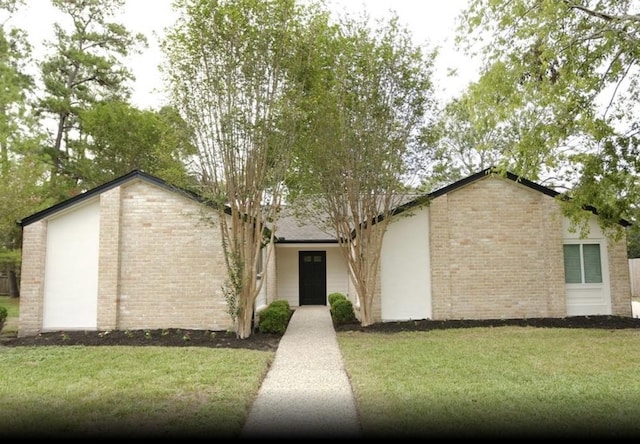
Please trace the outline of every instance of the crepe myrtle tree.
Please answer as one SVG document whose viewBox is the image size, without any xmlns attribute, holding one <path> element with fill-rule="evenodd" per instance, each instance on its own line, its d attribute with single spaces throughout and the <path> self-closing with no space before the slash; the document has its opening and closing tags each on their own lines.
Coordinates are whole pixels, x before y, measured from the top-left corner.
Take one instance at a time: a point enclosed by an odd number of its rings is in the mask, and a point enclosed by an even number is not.
<svg viewBox="0 0 640 444">
<path fill-rule="evenodd" d="M 283 191 L 283 182 L 298 135 L 300 83 L 292 73 L 301 71 L 296 65 L 306 63 L 304 55 L 297 48 L 316 10 L 314 6 L 301 6 L 292 0 L 263 1 L 259 0 L 178 0 L 173 6 L 180 16 L 162 44 L 166 57 L 164 72 L 174 106 L 191 129 L 198 152 L 196 161 L 204 195 L 211 199 L 219 210 L 219 216 L 215 222 L 219 225 L 227 268 L 228 279 L 221 290 L 226 298 L 237 336 L 244 339 L 251 335 L 254 304 L 262 282 L 256 279 L 262 247 L 274 237 Z"/>
<path fill-rule="evenodd" d="M 535 179 L 545 168 L 560 183 L 569 184 L 571 199 L 564 202 L 564 208 L 575 224 L 584 228 L 588 213 L 580 210 L 587 205 L 597 208 L 602 226 L 612 234 L 620 234 L 620 219 L 637 221 L 640 210 L 640 141 L 637 115 L 640 79 L 640 4 L 633 0 L 517 0 L 506 2 L 490 0 L 471 0 L 461 16 L 458 41 L 467 49 L 481 56 L 485 64 L 478 83 L 473 85 L 475 102 L 469 105 L 475 112 L 475 127 L 495 128 L 510 122 L 512 128 L 520 128 L 509 141 L 511 165 L 503 163 L 509 169 L 513 165 L 524 167 L 518 172 Z M 492 124 L 482 126 L 481 119 Z"/>
<path fill-rule="evenodd" d="M 435 52 L 414 44 L 410 33 L 400 25 L 395 14 L 388 19 L 372 22 L 366 13 L 358 16 L 347 15 L 316 34 L 306 54 L 314 60 L 305 74 L 305 138 L 294 158 L 294 165 L 288 177 L 289 199 L 296 203 L 297 210 L 324 215 L 325 228 L 335 232 L 357 293 L 360 323 L 364 326 L 374 323 L 373 301 L 377 291 L 381 249 L 384 236 L 394 210 L 406 199 L 416 173 L 413 169 L 415 158 L 420 156 L 419 136 L 423 127 L 429 123 L 434 105 L 431 77 Z"/>
</svg>

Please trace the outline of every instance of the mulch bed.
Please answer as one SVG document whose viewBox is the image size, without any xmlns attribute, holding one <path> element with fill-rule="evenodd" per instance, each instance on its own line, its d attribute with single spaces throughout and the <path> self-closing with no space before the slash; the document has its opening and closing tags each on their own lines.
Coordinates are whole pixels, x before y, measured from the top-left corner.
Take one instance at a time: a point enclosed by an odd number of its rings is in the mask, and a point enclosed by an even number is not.
<svg viewBox="0 0 640 444">
<path fill-rule="evenodd" d="M 10 347 L 25 346 L 58 346 L 73 345 L 96 346 L 151 346 L 196 347 L 249 349 L 267 351 L 276 351 L 282 335 L 256 332 L 246 339 L 237 338 L 234 332 L 179 329 L 155 329 L 157 330 L 93 331 L 71 331 L 49 332 L 27 337 L 5 337 L 0 339 L 0 344 Z M 616 316 L 578 316 L 562 318 L 502 319 L 494 320 L 423 320 L 377 323 L 363 328 L 359 323 L 334 324 L 336 332 L 355 331 L 370 333 L 392 333 L 408 331 L 423 331 L 456 328 L 490 327 L 513 326 L 548 328 L 586 328 L 609 329 L 630 329 L 640 328 L 640 318 Z"/>
<path fill-rule="evenodd" d="M 41 333 L 35 336 L 6 338 L 2 339 L 0 344 L 11 347 L 22 346 L 63 346 L 73 345 L 96 346 L 155 346 L 188 347 L 237 348 L 267 351 L 276 351 L 282 335 L 263 333 L 254 333 L 249 338 L 243 339 L 237 338 L 234 332 L 184 329 L 155 329 L 153 330 L 124 330 L 102 331 L 65 331 Z"/>
<path fill-rule="evenodd" d="M 640 318 L 605 315 L 598 316 L 576 316 L 561 318 L 501 319 L 475 320 L 421 320 L 377 323 L 363 328 L 359 323 L 335 325 L 336 331 L 357 331 L 366 332 L 389 333 L 404 331 L 422 331 L 453 328 L 491 327 L 510 326 L 549 328 L 584 328 L 617 329 L 640 328 Z"/>
</svg>

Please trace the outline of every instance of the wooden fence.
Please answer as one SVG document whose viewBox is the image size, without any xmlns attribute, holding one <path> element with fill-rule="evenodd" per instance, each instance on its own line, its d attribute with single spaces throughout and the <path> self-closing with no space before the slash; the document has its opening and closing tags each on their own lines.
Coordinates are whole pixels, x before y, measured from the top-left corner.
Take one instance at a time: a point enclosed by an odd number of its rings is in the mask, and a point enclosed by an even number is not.
<svg viewBox="0 0 640 444">
<path fill-rule="evenodd" d="M 0 273 L 0 295 L 9 295 L 9 284 L 8 275 Z"/>
<path fill-rule="evenodd" d="M 633 259 L 629 259 L 629 265 L 631 285 L 631 289 L 632 299 L 640 301 L 640 258 Z"/>
</svg>

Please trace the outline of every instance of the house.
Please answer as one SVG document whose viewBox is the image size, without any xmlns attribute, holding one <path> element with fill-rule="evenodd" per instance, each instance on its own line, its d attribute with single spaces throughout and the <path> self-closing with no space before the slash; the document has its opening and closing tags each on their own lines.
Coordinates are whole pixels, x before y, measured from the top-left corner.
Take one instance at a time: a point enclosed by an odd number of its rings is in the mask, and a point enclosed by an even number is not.
<svg viewBox="0 0 640 444">
<path fill-rule="evenodd" d="M 632 317 L 629 271 L 624 237 L 616 242 L 604 236 L 597 223 L 597 214 L 591 214 L 591 230 L 586 239 L 571 231 L 569 221 L 560 213 L 557 192 L 511 174 L 497 176 L 489 168 L 400 207 L 389 226 L 383 243 L 378 290 L 373 304 L 375 321 L 422 319 L 480 319 L 558 317 L 607 314 Z M 140 171 L 133 172 L 23 219 L 23 250 L 19 336 L 32 335 L 42 331 L 176 328 L 226 330 L 233 325 L 220 289 L 225 279 L 225 264 L 216 220 L 217 212 L 203 204 L 197 196 Z M 270 257 L 258 278 L 264 281 L 256 303 L 257 311 L 275 299 L 286 299 L 292 306 L 325 304 L 328 293 L 340 292 L 348 296 L 358 310 L 358 300 L 349 277 L 348 268 L 334 236 L 312 223 L 302 223 L 294 217 L 284 217 L 278 225 Z"/>
</svg>

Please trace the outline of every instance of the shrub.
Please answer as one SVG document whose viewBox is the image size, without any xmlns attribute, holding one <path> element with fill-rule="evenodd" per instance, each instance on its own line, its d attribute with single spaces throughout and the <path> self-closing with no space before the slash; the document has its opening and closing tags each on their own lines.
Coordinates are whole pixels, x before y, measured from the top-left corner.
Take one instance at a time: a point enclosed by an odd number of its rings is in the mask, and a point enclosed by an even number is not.
<svg viewBox="0 0 640 444">
<path fill-rule="evenodd" d="M 338 324 L 348 323 L 356 320 L 352 302 L 347 299 L 340 299 L 335 301 L 331 308 L 331 312 L 333 320 Z"/>
<path fill-rule="evenodd" d="M 2 306 L 0 306 L 0 325 L 2 325 L 8 316 L 8 311 L 6 307 Z"/>
<path fill-rule="evenodd" d="M 260 312 L 258 330 L 263 333 L 271 333 L 284 334 L 291 316 L 291 310 L 289 304 L 286 300 L 276 300 L 269 304 L 265 309 Z"/>
<path fill-rule="evenodd" d="M 345 295 L 341 293 L 337 292 L 336 292 L 329 294 L 327 299 L 331 307 L 333 307 L 333 306 L 337 300 L 347 299 Z"/>
<path fill-rule="evenodd" d="M 290 306 L 287 300 L 281 300 L 283 299 L 279 300 L 276 300 L 270 303 L 269 307 L 278 307 L 285 308 L 288 310 L 290 310 Z"/>
</svg>

